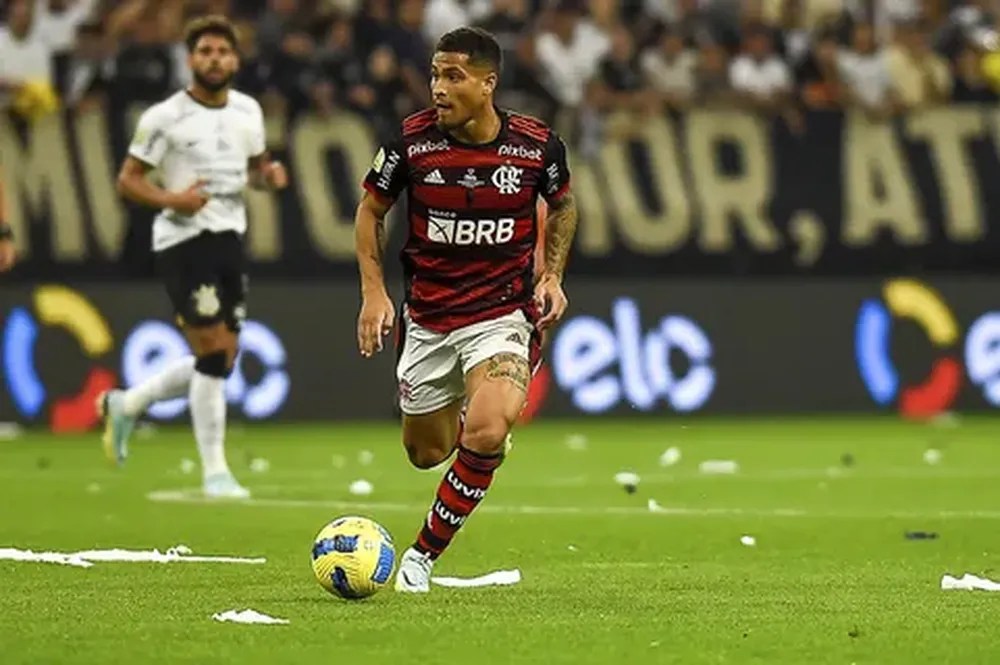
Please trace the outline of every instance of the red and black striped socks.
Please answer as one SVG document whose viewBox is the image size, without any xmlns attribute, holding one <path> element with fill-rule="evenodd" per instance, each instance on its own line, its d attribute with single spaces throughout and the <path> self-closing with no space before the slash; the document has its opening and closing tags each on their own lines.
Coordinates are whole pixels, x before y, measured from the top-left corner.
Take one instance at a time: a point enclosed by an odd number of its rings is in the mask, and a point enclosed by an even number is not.
<svg viewBox="0 0 1000 665">
<path fill-rule="evenodd" d="M 447 548 L 455 534 L 486 494 L 496 470 L 503 462 L 503 453 L 487 456 L 476 453 L 459 445 L 457 457 L 442 479 L 434 502 L 414 546 L 435 560 Z"/>
</svg>

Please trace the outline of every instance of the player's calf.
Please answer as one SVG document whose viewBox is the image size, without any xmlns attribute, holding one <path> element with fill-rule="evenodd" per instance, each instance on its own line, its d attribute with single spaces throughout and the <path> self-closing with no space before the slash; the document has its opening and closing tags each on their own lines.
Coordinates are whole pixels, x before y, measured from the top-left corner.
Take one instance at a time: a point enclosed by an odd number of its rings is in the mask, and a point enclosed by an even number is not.
<svg viewBox="0 0 1000 665">
<path fill-rule="evenodd" d="M 211 497 L 226 498 L 246 498 L 250 493 L 236 481 L 228 466 L 225 455 L 226 404 L 225 397 L 225 380 L 231 374 L 236 353 L 236 337 L 223 323 L 209 326 L 185 328 L 185 332 L 195 352 L 195 371 L 190 383 L 189 400 L 192 422 L 202 464 L 205 494 Z"/>
</svg>

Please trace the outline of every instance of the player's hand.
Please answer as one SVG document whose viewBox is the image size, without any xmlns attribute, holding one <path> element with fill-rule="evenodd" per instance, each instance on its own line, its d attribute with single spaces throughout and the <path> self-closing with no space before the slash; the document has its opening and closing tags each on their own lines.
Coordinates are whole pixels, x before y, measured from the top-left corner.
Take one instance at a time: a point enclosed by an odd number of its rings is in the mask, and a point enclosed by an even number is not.
<svg viewBox="0 0 1000 665">
<path fill-rule="evenodd" d="M 276 161 L 272 161 L 264 170 L 264 179 L 270 189 L 277 190 L 285 189 L 288 185 L 288 178 L 287 171 L 283 163 Z"/>
<path fill-rule="evenodd" d="M 358 338 L 359 348 L 362 356 L 369 357 L 383 348 L 383 337 L 391 332 L 394 324 L 395 314 L 394 305 L 388 294 L 383 291 L 378 294 L 363 297 L 363 300 L 358 322 Z"/>
<path fill-rule="evenodd" d="M 556 275 L 547 273 L 542 275 L 535 288 L 535 300 L 542 314 L 537 326 L 540 330 L 544 330 L 560 320 L 563 316 L 568 305 L 568 300 L 562 288 L 561 281 Z"/>
<path fill-rule="evenodd" d="M 0 272 L 6 272 L 12 269 L 16 261 L 16 254 L 13 241 L 8 239 L 6 240 L 0 240 Z"/>
<path fill-rule="evenodd" d="M 204 190 L 205 180 L 199 180 L 184 191 L 173 193 L 167 207 L 183 215 L 190 216 L 196 214 L 208 202 L 209 198 L 208 194 Z"/>
</svg>

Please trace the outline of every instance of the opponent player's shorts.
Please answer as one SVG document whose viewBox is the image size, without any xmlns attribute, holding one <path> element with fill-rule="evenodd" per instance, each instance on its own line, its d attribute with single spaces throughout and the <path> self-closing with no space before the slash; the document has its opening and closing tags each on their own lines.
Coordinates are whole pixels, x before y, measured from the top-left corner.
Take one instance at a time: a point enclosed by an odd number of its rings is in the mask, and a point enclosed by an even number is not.
<svg viewBox="0 0 1000 665">
<path fill-rule="evenodd" d="M 464 375 L 483 361 L 500 354 L 515 354 L 531 362 L 533 353 L 532 345 L 537 343 L 534 327 L 522 311 L 467 326 L 448 333 L 435 332 L 413 323 L 405 306 L 401 318 L 401 343 L 398 349 L 397 373 L 400 409 L 406 415 L 420 415 L 434 412 L 465 397 Z"/>
<path fill-rule="evenodd" d="M 236 232 L 213 233 L 206 231 L 195 237 L 156 253 L 156 266 L 165 286 L 179 324 L 197 327 L 211 325 L 223 322 L 234 332 L 238 332 L 246 315 L 247 280 L 242 239 Z"/>
</svg>

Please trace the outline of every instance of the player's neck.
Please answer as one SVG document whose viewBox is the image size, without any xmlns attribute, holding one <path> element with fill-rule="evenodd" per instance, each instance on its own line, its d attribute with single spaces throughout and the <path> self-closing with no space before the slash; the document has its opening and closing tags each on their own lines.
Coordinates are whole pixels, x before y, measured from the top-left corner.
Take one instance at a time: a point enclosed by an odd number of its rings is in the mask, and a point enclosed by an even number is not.
<svg viewBox="0 0 1000 665">
<path fill-rule="evenodd" d="M 475 117 L 463 126 L 451 131 L 451 135 L 460 142 L 473 145 L 488 144 L 496 139 L 502 128 L 502 121 L 494 106 L 490 105 L 479 117 Z"/>
<path fill-rule="evenodd" d="M 191 84 L 186 91 L 194 100 L 203 105 L 211 107 L 223 107 L 227 104 L 228 98 L 228 88 L 223 88 L 218 91 L 210 91 L 196 84 Z"/>
</svg>

